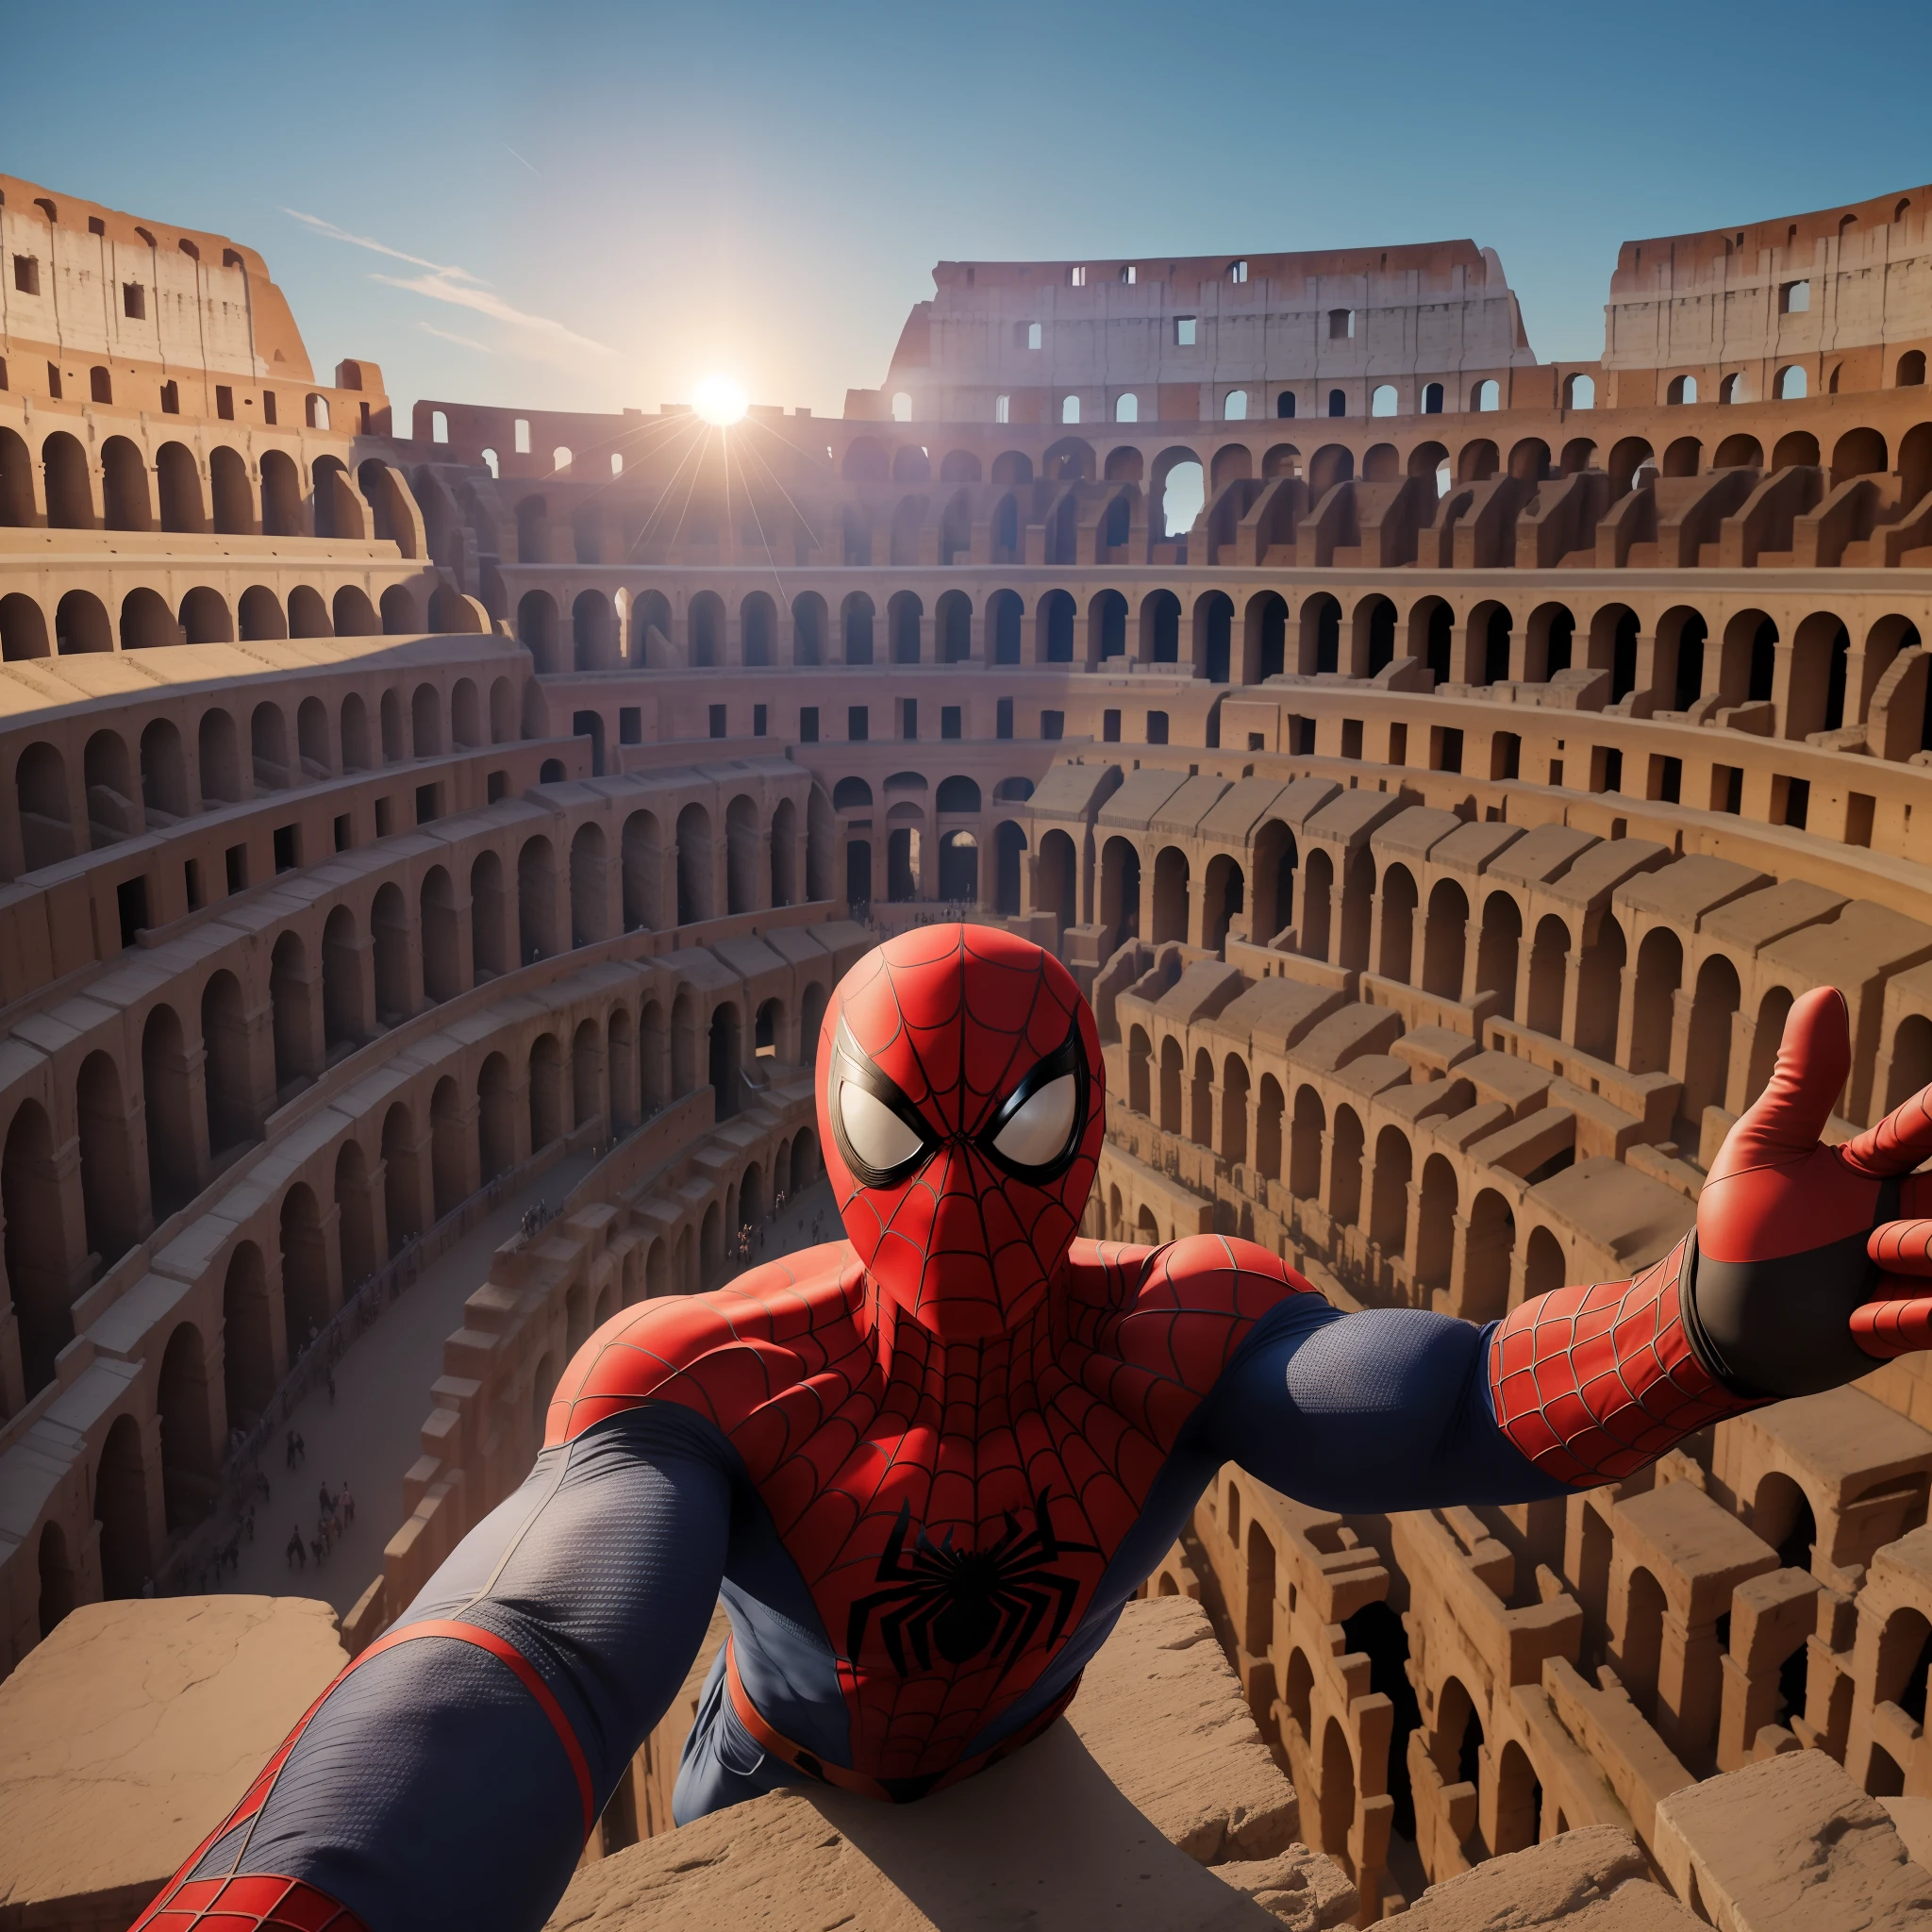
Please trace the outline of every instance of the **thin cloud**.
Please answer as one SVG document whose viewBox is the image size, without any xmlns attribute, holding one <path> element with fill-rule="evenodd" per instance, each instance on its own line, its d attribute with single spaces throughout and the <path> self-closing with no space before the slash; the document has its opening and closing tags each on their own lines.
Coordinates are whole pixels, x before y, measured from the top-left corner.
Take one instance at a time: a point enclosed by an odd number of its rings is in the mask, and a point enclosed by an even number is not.
<svg viewBox="0 0 1932 1932">
<path fill-rule="evenodd" d="M 516 352 L 531 358 L 557 362 L 584 356 L 613 357 L 618 352 L 549 318 L 519 310 L 491 291 L 482 278 L 460 266 L 442 264 L 392 247 L 374 238 L 358 235 L 317 216 L 285 207 L 283 212 L 321 235 L 426 271 L 411 277 L 372 272 L 370 278 L 381 284 L 471 310 L 504 325 L 516 338 Z M 485 354 L 494 353 L 484 344 L 423 325 L 430 333 Z"/>
<path fill-rule="evenodd" d="M 430 271 L 439 276 L 473 282 L 480 279 L 460 267 L 441 264 L 391 247 L 375 239 L 355 234 L 319 217 L 285 207 L 283 212 L 323 236 Z"/>
<path fill-rule="evenodd" d="M 430 336 L 481 354 L 493 355 L 497 352 L 485 344 L 464 336 L 441 328 L 426 321 L 419 321 L 418 326 L 421 331 Z"/>
<path fill-rule="evenodd" d="M 379 283 L 472 310 L 500 322 L 524 337 L 527 347 L 534 349 L 543 346 L 602 356 L 615 356 L 613 349 L 577 333 L 552 319 L 519 310 L 488 289 L 451 280 L 441 270 L 419 276 L 404 277 L 376 273 L 370 277 Z"/>
</svg>

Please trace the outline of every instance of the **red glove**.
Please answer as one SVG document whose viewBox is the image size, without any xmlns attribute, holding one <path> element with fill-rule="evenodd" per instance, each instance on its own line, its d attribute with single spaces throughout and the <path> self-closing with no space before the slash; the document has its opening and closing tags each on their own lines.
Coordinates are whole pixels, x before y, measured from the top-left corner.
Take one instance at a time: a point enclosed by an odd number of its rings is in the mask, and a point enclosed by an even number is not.
<svg viewBox="0 0 1932 1932">
<path fill-rule="evenodd" d="M 1820 988 L 1796 1000 L 1787 1020 L 1774 1073 L 1762 1096 L 1735 1124 L 1719 1153 L 1698 1204 L 1694 1287 L 1685 1308 L 1691 1345 L 1709 1369 L 1736 1393 L 1777 1397 L 1817 1392 L 1869 1373 L 1874 1361 L 1932 1345 L 1932 1175 L 1911 1172 L 1932 1154 L 1932 1088 L 1915 1095 L 1876 1125 L 1838 1148 L 1819 1144 L 1852 1062 L 1846 1004 L 1837 989 Z"/>
</svg>

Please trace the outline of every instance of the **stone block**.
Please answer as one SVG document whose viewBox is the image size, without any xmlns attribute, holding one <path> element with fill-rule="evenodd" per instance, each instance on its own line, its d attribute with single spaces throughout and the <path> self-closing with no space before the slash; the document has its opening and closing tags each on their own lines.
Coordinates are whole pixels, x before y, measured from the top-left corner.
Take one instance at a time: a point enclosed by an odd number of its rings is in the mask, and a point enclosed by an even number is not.
<svg viewBox="0 0 1932 1932">
<path fill-rule="evenodd" d="M 1483 1863 L 1425 1891 L 1403 1917 L 1404 1932 L 1510 1932 L 1560 1924 L 1576 1932 L 1694 1932 L 1697 1923 L 1692 1914 L 1654 1882 L 1648 1863 L 1631 1835 L 1616 1826 L 1601 1825 L 1562 1834 L 1544 1843 Z"/>
<path fill-rule="evenodd" d="M 1878 1801 L 1863 1793 L 1838 1763 L 1818 1750 L 1786 1752 L 1669 1795 L 1658 1803 L 1653 1850 L 1668 1882 L 1718 1932 L 1862 1932 L 1932 1926 L 1932 1874 L 1911 1861 L 1892 1820 Z"/>
<path fill-rule="evenodd" d="M 1203 1863 L 1266 1858 L 1288 1849 L 1297 1831 L 1295 1791 L 1269 1756 L 1201 1604 L 1169 1596 L 1128 1604 L 1116 1631 L 1091 1664 L 1068 1717 L 1075 1733 L 1120 1791 L 1172 1842 Z"/>
<path fill-rule="evenodd" d="M 345 1661 L 329 1605 L 303 1598 L 222 1595 L 90 1604 L 73 1610 L 0 1688 L 0 1928 L 120 1932 L 242 1795 L 255 1774 Z"/>
</svg>

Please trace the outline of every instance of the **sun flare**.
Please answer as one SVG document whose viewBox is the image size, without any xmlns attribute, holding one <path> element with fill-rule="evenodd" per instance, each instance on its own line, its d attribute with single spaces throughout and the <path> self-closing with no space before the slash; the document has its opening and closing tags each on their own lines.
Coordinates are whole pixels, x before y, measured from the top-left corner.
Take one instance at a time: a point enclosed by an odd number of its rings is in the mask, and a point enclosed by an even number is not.
<svg viewBox="0 0 1932 1932">
<path fill-rule="evenodd" d="M 743 389 L 729 376 L 714 373 L 701 379 L 694 390 L 692 401 L 696 412 L 706 421 L 720 426 L 731 425 L 742 419 L 748 408 L 748 398 Z"/>
</svg>

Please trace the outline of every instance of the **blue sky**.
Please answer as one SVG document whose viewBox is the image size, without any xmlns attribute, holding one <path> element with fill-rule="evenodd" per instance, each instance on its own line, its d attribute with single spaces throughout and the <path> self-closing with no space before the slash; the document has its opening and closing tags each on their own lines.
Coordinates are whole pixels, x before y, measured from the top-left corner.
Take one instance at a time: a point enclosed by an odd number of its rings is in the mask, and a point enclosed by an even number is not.
<svg viewBox="0 0 1932 1932">
<path fill-rule="evenodd" d="M 18 5 L 6 25 L 12 86 L 0 127 L 0 169 L 132 211 L 235 235 L 260 249 L 290 296 L 319 369 L 351 354 L 380 361 L 394 395 L 602 409 L 683 399 L 708 370 L 731 372 L 758 400 L 837 412 L 847 386 L 878 383 L 908 305 L 929 293 L 934 259 L 1238 252 L 1471 237 L 1500 251 L 1541 356 L 1591 357 L 1601 348 L 1601 305 L 1619 241 L 1788 213 L 1932 181 L 1932 38 L 1924 3 L 1822 8 L 1783 4 L 1466 5 L 620 5 L 574 0 L 331 7 L 126 6 L 108 0 L 81 11 Z"/>
</svg>

